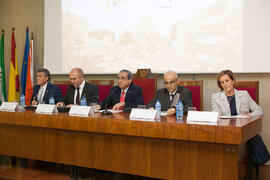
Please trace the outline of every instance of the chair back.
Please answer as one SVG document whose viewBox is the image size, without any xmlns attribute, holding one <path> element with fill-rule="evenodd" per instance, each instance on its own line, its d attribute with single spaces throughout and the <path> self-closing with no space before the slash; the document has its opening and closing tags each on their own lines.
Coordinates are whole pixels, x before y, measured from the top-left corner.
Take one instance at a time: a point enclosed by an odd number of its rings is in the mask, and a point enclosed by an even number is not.
<svg viewBox="0 0 270 180">
<path fill-rule="evenodd" d="M 203 80 L 188 80 L 186 81 L 180 81 L 179 84 L 181 86 L 183 86 L 191 91 L 192 93 L 193 106 L 199 111 L 203 111 Z"/>
<path fill-rule="evenodd" d="M 259 81 L 236 81 L 235 88 L 235 89 L 240 90 L 246 90 L 254 101 L 258 104 L 259 104 Z"/>
<path fill-rule="evenodd" d="M 147 104 L 154 98 L 156 90 L 157 75 L 152 73 L 151 74 L 151 69 L 138 69 L 136 73 L 136 74 L 133 75 L 133 83 L 138 86 L 142 88 L 144 104 Z"/>
<path fill-rule="evenodd" d="M 70 81 L 60 81 L 56 80 L 55 82 L 54 80 L 54 84 L 59 87 L 62 94 L 63 99 L 64 98 L 67 92 L 68 86 L 70 85 Z"/>
<path fill-rule="evenodd" d="M 107 98 L 108 92 L 109 94 L 110 89 L 114 84 L 114 80 L 88 80 L 88 82 L 94 84 L 98 86 L 99 90 L 99 101 L 102 101 L 106 96 Z M 56 80 L 58 81 L 54 81 L 54 84 L 58 86 L 60 89 L 63 97 L 65 97 L 69 84 L 70 86 L 70 81 L 60 81 Z"/>
<path fill-rule="evenodd" d="M 88 80 L 88 82 L 94 84 L 98 86 L 99 90 L 99 102 L 100 102 L 107 97 L 112 86 L 113 88 L 114 84 L 114 80 Z"/>
</svg>

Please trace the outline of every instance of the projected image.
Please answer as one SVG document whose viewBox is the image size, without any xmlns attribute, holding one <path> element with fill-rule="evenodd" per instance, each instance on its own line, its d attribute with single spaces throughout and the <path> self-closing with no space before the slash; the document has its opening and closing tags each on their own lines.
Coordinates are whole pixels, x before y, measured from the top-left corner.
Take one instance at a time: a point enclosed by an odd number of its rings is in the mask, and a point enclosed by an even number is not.
<svg viewBox="0 0 270 180">
<path fill-rule="evenodd" d="M 62 0 L 62 48 L 63 60 L 62 62 L 63 72 L 69 72 L 71 68 L 80 66 L 88 73 L 118 73 L 119 70 L 124 68 L 132 70 L 134 72 L 139 68 L 151 68 L 153 72 L 161 73 L 170 69 L 179 72 L 219 72 L 221 69 L 228 68 L 234 71 L 241 71 L 243 62 L 243 6 L 243 0 L 170 0 L 70 0 Z"/>
</svg>

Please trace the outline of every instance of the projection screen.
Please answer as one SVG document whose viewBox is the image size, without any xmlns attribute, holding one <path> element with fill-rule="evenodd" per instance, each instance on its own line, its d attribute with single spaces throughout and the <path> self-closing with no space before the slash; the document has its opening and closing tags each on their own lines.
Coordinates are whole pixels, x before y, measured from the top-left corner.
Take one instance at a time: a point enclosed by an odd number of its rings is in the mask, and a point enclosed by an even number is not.
<svg viewBox="0 0 270 180">
<path fill-rule="evenodd" d="M 174 70 L 180 73 L 216 73 L 223 69 L 230 69 L 236 72 L 269 72 L 269 62 L 270 53 L 266 46 L 270 47 L 270 24 L 267 20 L 270 16 L 270 3 L 264 0 L 253 1 L 249 0 L 191 0 L 187 1 L 183 0 L 75 0 L 45 0 L 45 33 L 44 56 L 44 66 L 54 74 L 66 74 L 74 67 L 81 67 L 86 73 L 95 74 L 113 74 L 122 69 L 128 69 L 135 73 L 137 68 L 151 68 L 152 72 L 162 73 L 168 70 Z M 254 18 L 254 14 L 261 19 L 260 23 Z M 260 25 L 265 28 L 259 29 Z"/>
</svg>

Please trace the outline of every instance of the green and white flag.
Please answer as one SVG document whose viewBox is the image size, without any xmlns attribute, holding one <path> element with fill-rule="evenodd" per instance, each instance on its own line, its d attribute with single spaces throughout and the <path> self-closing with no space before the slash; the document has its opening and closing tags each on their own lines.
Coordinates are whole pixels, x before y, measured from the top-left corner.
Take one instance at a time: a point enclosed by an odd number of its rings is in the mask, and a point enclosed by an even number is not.
<svg viewBox="0 0 270 180">
<path fill-rule="evenodd" d="M 5 70 L 4 53 L 4 31 L 2 31 L 0 47 L 0 77 L 1 81 L 0 98 L 0 104 L 3 104 L 1 103 L 7 101 L 6 90 L 6 85 L 5 74 Z"/>
</svg>

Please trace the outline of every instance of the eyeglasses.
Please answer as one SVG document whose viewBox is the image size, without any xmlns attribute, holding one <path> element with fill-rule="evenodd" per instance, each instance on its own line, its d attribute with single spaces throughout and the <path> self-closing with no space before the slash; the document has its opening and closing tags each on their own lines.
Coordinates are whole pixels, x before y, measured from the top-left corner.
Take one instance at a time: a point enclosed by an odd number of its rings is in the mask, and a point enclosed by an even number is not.
<svg viewBox="0 0 270 180">
<path fill-rule="evenodd" d="M 118 80 L 124 80 L 128 79 L 128 77 L 118 76 Z"/>
<path fill-rule="evenodd" d="M 169 82 L 164 82 L 164 85 L 168 86 L 166 85 L 172 85 L 176 83 L 176 81 L 174 80 Z"/>
</svg>

